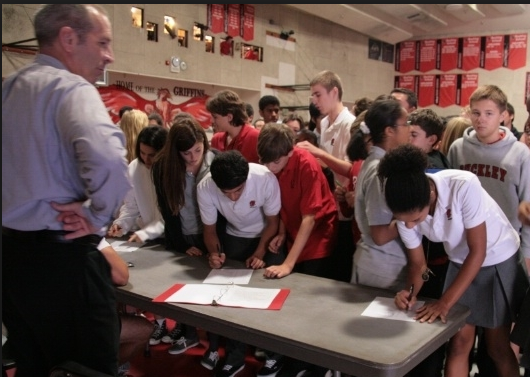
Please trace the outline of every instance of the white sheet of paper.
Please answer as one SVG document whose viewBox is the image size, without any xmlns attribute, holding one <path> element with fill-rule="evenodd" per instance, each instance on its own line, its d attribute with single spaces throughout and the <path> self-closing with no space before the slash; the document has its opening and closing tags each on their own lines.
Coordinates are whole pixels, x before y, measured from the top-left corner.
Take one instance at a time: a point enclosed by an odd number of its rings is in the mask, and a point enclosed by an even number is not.
<svg viewBox="0 0 530 377">
<path fill-rule="evenodd" d="M 244 287 L 240 287 L 236 285 L 202 284 L 186 284 L 164 301 L 169 302 L 192 303 L 207 305 L 211 305 L 214 299 L 219 305 L 237 307 L 264 309 L 268 308 L 281 289 L 267 289 Z"/>
<path fill-rule="evenodd" d="M 208 276 L 204 279 L 203 283 L 210 284 L 248 284 L 251 278 L 253 271 L 252 269 L 236 269 L 222 268 L 220 269 L 212 269 Z"/>
<path fill-rule="evenodd" d="M 130 242 L 117 240 L 113 241 L 108 240 L 112 247 L 118 252 L 132 252 L 137 250 L 141 247 L 145 245 L 145 243 L 137 242 Z"/>
<path fill-rule="evenodd" d="M 416 309 L 417 309 L 424 305 L 424 301 L 417 301 L 415 305 L 411 309 L 407 311 L 401 310 L 397 308 L 394 302 L 394 298 L 380 297 L 378 296 L 373 300 L 367 308 L 363 311 L 362 316 L 366 316 L 378 318 L 382 318 L 394 320 L 399 320 L 404 321 L 415 322 L 414 318 Z"/>
</svg>

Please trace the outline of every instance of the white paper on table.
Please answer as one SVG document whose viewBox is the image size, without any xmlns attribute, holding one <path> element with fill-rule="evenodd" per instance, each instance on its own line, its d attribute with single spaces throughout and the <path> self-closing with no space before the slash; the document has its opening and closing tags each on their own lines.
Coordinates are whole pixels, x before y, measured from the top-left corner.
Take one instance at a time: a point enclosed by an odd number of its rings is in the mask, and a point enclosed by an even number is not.
<svg viewBox="0 0 530 377">
<path fill-rule="evenodd" d="M 382 318 L 394 320 L 398 320 L 411 322 L 415 322 L 414 317 L 416 314 L 416 310 L 424 305 L 424 301 L 417 301 L 413 307 L 407 311 L 398 309 L 394 302 L 394 298 L 380 297 L 378 296 L 373 300 L 367 308 L 363 311 L 362 316 L 367 316 L 377 318 Z"/>
<path fill-rule="evenodd" d="M 114 249 L 118 252 L 132 252 L 137 250 L 143 246 L 145 245 L 145 243 L 139 242 L 130 242 L 124 241 L 117 240 L 109 242 Z"/>
<path fill-rule="evenodd" d="M 176 292 L 172 294 L 164 300 L 165 302 L 192 303 L 206 305 L 215 305 L 261 309 L 266 309 L 270 307 L 282 289 L 268 289 L 245 287 L 240 287 L 236 285 L 200 284 L 184 284 Z"/>
<path fill-rule="evenodd" d="M 212 269 L 208 276 L 204 279 L 203 283 L 212 284 L 249 284 L 253 271 L 252 269 L 235 269 L 225 268 L 223 269 Z"/>
</svg>

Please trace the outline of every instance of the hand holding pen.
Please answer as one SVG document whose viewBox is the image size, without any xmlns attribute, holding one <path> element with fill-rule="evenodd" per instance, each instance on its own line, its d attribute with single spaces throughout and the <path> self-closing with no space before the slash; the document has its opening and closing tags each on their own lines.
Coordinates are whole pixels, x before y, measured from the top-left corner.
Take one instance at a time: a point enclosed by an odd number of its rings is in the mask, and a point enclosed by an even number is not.
<svg viewBox="0 0 530 377">
<path fill-rule="evenodd" d="M 217 253 L 210 253 L 209 256 L 209 261 L 210 267 L 214 268 L 218 268 L 217 269 L 222 267 L 225 261 L 226 257 L 225 253 L 222 251 L 222 247 L 218 242 L 217 247 Z"/>
<path fill-rule="evenodd" d="M 410 288 L 407 290 L 403 290 L 397 293 L 395 297 L 395 303 L 398 308 L 404 310 L 409 310 L 413 305 L 413 301 L 415 301 L 414 292 L 414 284 L 411 284 Z"/>
</svg>

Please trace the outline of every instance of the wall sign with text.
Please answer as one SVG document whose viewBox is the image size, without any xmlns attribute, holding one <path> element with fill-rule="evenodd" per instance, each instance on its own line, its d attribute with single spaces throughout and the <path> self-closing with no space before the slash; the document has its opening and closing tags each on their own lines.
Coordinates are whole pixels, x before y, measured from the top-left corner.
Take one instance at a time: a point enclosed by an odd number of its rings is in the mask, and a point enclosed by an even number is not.
<svg viewBox="0 0 530 377">
<path fill-rule="evenodd" d="M 174 81 L 140 76 L 130 76 L 112 72 L 109 79 L 110 85 L 97 88 L 113 122 L 117 123 L 119 119 L 119 111 L 122 106 L 129 106 L 141 110 L 148 114 L 155 112 L 159 113 L 164 120 L 165 126 L 169 128 L 175 115 L 181 112 L 187 112 L 193 115 L 206 130 L 211 126 L 211 115 L 206 109 L 206 104 L 209 94 L 204 85 L 195 87 L 176 85 Z"/>
<path fill-rule="evenodd" d="M 478 73 L 467 73 L 465 74 L 448 74 L 426 75 L 409 75 L 395 76 L 395 82 L 394 87 L 408 88 L 418 94 L 418 107 L 426 107 L 436 105 L 442 107 L 448 107 L 453 105 L 466 106 L 469 102 L 469 98 L 472 93 L 478 86 Z"/>
<path fill-rule="evenodd" d="M 502 67 L 514 70 L 522 68 L 526 66 L 528 34 L 521 34 L 477 36 L 454 38 L 431 39 L 414 41 L 407 41 L 396 44 L 395 70 L 403 74 L 415 70 L 422 72 L 428 72 L 434 70 L 439 70 L 445 72 L 457 69 L 468 71 L 479 68 L 490 70 L 494 70 Z"/>
</svg>

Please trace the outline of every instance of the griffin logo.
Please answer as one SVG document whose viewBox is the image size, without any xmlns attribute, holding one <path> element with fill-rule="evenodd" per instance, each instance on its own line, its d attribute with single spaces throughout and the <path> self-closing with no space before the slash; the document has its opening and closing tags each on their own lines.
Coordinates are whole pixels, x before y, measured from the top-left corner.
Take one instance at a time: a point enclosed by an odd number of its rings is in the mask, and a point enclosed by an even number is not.
<svg viewBox="0 0 530 377">
<path fill-rule="evenodd" d="M 256 204 L 254 200 L 253 200 L 249 202 L 249 204 L 251 208 L 255 207 Z"/>
</svg>

